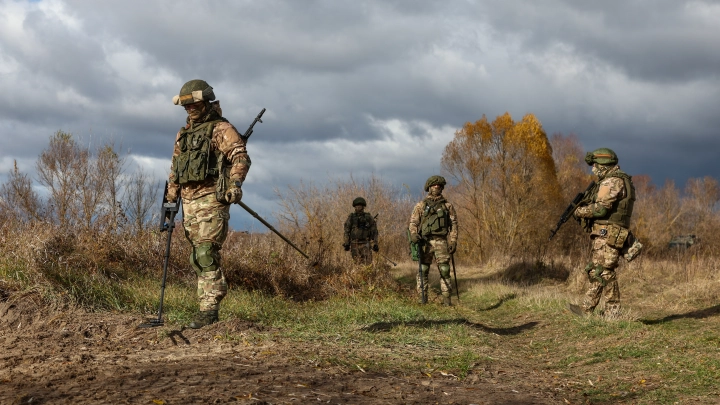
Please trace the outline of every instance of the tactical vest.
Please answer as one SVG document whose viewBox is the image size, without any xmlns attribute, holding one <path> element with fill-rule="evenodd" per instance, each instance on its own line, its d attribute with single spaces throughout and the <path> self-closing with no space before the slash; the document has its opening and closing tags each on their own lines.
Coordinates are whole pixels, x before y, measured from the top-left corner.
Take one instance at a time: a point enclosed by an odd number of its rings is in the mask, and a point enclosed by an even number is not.
<svg viewBox="0 0 720 405">
<path fill-rule="evenodd" d="M 211 144 L 213 130 L 215 125 L 220 122 L 228 122 L 223 117 L 221 119 L 210 121 L 187 128 L 182 128 L 177 141 L 180 149 L 180 154 L 174 157 L 172 163 L 172 168 L 175 183 L 182 185 L 191 182 L 199 182 L 203 181 L 208 177 L 218 177 L 220 170 L 218 166 L 224 158 L 222 152 L 218 151 L 212 151 Z"/>
<path fill-rule="evenodd" d="M 606 178 L 611 177 L 621 178 L 624 182 L 626 196 L 612 205 L 614 206 L 608 211 L 608 215 L 604 218 L 595 220 L 595 223 L 604 225 L 609 224 L 613 224 L 621 226 L 629 229 L 631 217 L 636 196 L 635 189 L 630 175 L 618 170 L 608 174 Z M 596 201 L 599 188 L 597 185 L 593 190 L 592 201 Z"/>
<path fill-rule="evenodd" d="M 350 213 L 351 221 L 350 240 L 353 241 L 357 240 L 364 241 L 370 240 L 372 237 L 372 216 L 368 213 L 365 212 L 361 213 Z"/>
<path fill-rule="evenodd" d="M 445 204 L 447 202 L 443 197 L 442 199 L 435 201 L 428 199 L 424 199 L 425 205 L 420 220 L 420 234 L 423 236 L 428 236 L 432 235 L 439 236 L 444 236 L 448 234 L 450 225 L 449 213 Z"/>
</svg>

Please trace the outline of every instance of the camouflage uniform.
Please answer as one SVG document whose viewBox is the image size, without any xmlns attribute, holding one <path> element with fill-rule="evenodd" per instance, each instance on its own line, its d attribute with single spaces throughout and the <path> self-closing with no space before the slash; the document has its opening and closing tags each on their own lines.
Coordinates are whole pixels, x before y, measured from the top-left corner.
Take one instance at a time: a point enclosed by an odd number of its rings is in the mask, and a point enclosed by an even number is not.
<svg viewBox="0 0 720 405">
<path fill-rule="evenodd" d="M 352 202 L 357 211 L 350 214 L 344 224 L 344 246 L 346 250 L 350 250 L 353 261 L 357 264 L 361 264 L 368 265 L 372 264 L 372 259 L 371 242 L 372 244 L 372 250 L 378 251 L 378 233 L 376 223 L 371 214 L 363 211 L 366 204 L 364 198 L 358 197 Z"/>
<path fill-rule="evenodd" d="M 596 156 L 604 156 L 603 153 L 611 154 L 610 164 L 601 165 L 594 162 L 592 158 L 585 158 L 590 164 L 594 164 L 593 171 L 598 175 L 599 181 L 589 192 L 585 203 L 580 203 L 573 215 L 580 220 L 586 231 L 590 233 L 592 244 L 592 261 L 585 268 L 589 278 L 590 286 L 583 301 L 582 310 L 586 313 L 591 313 L 599 303 L 601 296 L 605 296 L 606 316 L 611 317 L 617 316 L 620 311 L 620 293 L 615 271 L 621 254 L 629 261 L 639 254 L 642 246 L 628 229 L 635 199 L 635 190 L 630 176 L 623 172 L 617 164 L 617 159 L 613 151 L 604 148 L 591 152 Z"/>
<path fill-rule="evenodd" d="M 408 228 L 411 240 L 420 240 L 419 253 L 420 264 L 422 271 L 422 281 L 418 273 L 416 277 L 418 294 L 422 294 L 421 285 L 424 289 L 424 296 L 427 297 L 429 268 L 434 258 L 438 266 L 441 279 L 440 283 L 441 291 L 445 303 L 449 305 L 452 292 L 452 283 L 449 264 L 457 243 L 458 233 L 458 225 L 456 212 L 453 205 L 446 200 L 441 193 L 434 195 L 430 192 L 423 201 L 416 204 L 411 215 Z M 446 185 L 445 180 L 440 176 L 432 176 L 426 183 L 425 191 L 430 191 L 433 182 L 442 186 Z"/>
<path fill-rule="evenodd" d="M 201 313 L 214 312 L 215 321 L 220 302 L 227 293 L 227 284 L 221 268 L 221 258 L 220 251 L 227 236 L 230 206 L 224 193 L 233 190 L 239 194 L 232 203 L 240 200 L 242 194 L 240 189 L 234 186 L 236 181 L 242 183 L 245 179 L 251 163 L 243 140 L 235 127 L 222 117 L 219 102 L 206 102 L 206 113 L 195 121 L 188 116 L 187 125 L 177 133 L 173 154 L 173 162 L 168 184 L 168 196 L 177 196 L 179 190 L 183 205 L 183 224 L 186 238 L 193 245 L 189 263 L 198 275 L 197 294 Z M 211 162 L 204 179 L 183 180 L 178 178 L 186 175 L 181 166 L 183 151 L 188 149 L 187 139 L 194 136 L 201 139 L 209 138 L 209 153 L 217 159 Z M 205 132 L 197 137 L 197 131 Z"/>
</svg>

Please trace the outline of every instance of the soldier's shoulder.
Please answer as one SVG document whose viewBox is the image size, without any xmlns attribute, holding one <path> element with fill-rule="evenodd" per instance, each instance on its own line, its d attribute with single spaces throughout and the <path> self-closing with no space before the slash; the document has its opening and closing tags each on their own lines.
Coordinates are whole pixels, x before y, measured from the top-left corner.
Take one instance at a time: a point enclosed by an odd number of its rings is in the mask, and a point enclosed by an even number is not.
<svg viewBox="0 0 720 405">
<path fill-rule="evenodd" d="M 215 124 L 214 130 L 217 131 L 222 131 L 233 130 L 237 132 L 236 128 L 228 121 L 223 119 Z"/>
<path fill-rule="evenodd" d="M 614 187 L 624 186 L 624 180 L 622 177 L 618 176 L 611 176 L 613 177 L 608 177 L 602 180 L 600 183 L 601 186 L 616 186 Z"/>
</svg>

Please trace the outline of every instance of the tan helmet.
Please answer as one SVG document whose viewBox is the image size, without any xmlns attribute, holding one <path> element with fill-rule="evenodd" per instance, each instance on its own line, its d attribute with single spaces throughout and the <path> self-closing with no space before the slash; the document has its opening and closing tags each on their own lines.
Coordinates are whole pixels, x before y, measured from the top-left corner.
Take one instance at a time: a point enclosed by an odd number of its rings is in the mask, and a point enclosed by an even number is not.
<svg viewBox="0 0 720 405">
<path fill-rule="evenodd" d="M 215 100 L 213 89 L 208 83 L 203 80 L 195 79 L 196 80 L 191 80 L 185 83 L 180 90 L 179 94 L 173 97 L 173 104 L 182 106 L 201 101 L 205 101 L 207 102 Z"/>
</svg>

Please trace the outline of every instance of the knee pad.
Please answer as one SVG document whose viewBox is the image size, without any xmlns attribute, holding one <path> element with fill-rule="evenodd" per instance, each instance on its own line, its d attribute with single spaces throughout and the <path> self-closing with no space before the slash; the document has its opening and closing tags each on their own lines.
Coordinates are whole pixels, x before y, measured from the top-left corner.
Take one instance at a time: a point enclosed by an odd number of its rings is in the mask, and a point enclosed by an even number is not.
<svg viewBox="0 0 720 405">
<path fill-rule="evenodd" d="M 200 273 L 216 271 L 220 265 L 220 260 L 219 249 L 216 248 L 214 244 L 210 242 L 206 242 L 194 247 L 191 256 L 191 263 L 196 271 L 196 272 Z"/>
<path fill-rule="evenodd" d="M 441 278 L 446 279 L 450 278 L 450 265 L 446 263 L 442 264 L 439 264 L 438 266 Z"/>
<path fill-rule="evenodd" d="M 421 268 L 423 275 L 427 276 L 428 275 L 430 266 L 429 265 L 421 264 Z"/>
</svg>

